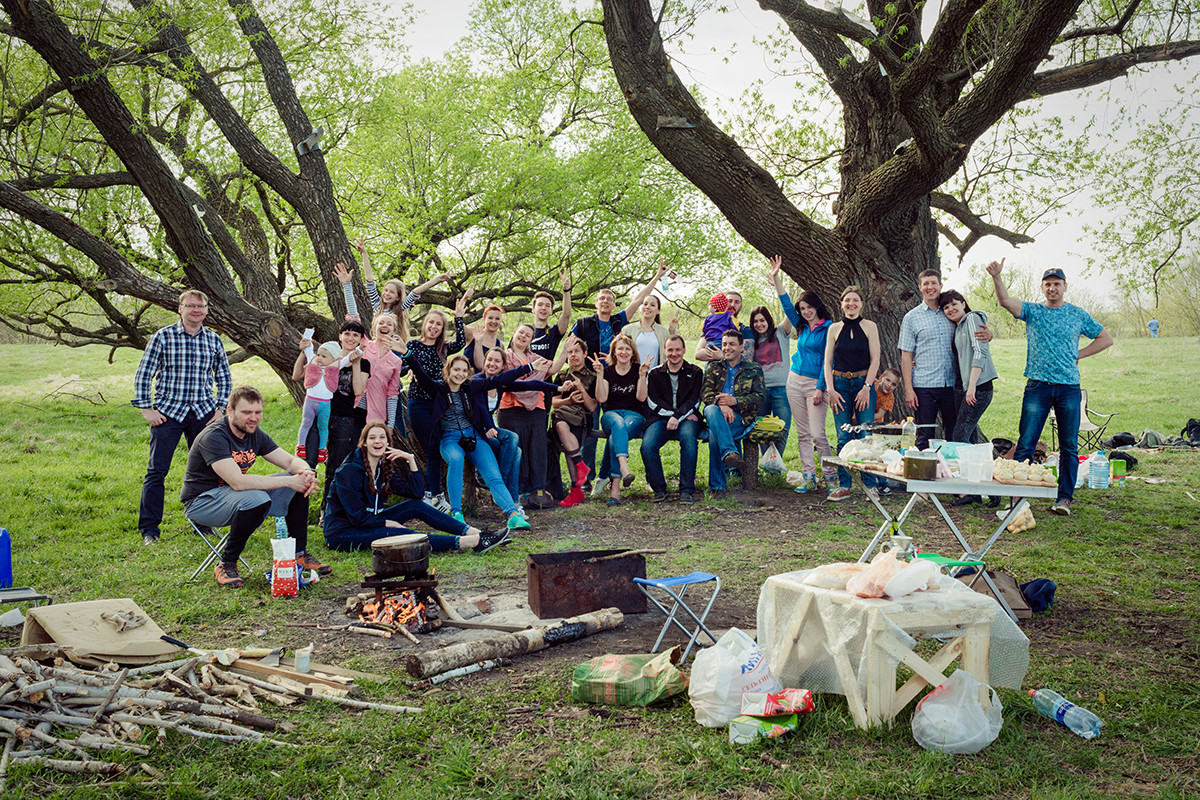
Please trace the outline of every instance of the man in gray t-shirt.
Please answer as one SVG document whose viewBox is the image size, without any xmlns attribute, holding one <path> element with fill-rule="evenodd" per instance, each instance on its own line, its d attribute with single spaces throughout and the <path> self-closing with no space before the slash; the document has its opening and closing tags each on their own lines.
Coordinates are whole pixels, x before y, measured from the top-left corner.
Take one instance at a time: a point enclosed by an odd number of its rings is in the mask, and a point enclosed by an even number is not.
<svg viewBox="0 0 1200 800">
<path fill-rule="evenodd" d="M 230 395 L 226 417 L 210 424 L 197 436 L 189 452 L 181 493 L 186 515 L 196 526 L 229 527 L 229 539 L 214 572 L 219 585 L 231 588 L 242 587 L 243 582 L 237 570 L 237 562 L 250 536 L 269 515 L 285 517 L 290 538 L 296 539 L 297 567 L 328 575 L 330 568 L 307 555 L 308 496 L 317 488 L 316 474 L 306 462 L 281 448 L 259 427 L 262 417 L 262 395 L 251 387 L 240 387 Z M 247 474 L 259 456 L 287 472 L 267 476 Z"/>
</svg>

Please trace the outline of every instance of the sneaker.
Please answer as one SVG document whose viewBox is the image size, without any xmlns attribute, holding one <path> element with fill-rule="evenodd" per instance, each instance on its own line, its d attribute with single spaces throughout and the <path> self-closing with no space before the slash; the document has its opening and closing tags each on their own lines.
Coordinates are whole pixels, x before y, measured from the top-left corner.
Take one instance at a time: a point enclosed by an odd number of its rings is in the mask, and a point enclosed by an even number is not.
<svg viewBox="0 0 1200 800">
<path fill-rule="evenodd" d="M 318 455 L 317 459 L 318 463 L 322 463 L 326 462 L 327 458 L 327 448 L 320 448 L 318 451 Z"/>
<path fill-rule="evenodd" d="M 794 488 L 794 492 L 802 494 L 814 491 L 817 489 L 817 484 L 815 478 L 815 476 L 808 473 L 804 473 L 804 482 Z"/>
<path fill-rule="evenodd" d="M 1051 513 L 1063 516 L 1071 516 L 1071 501 L 1067 500 L 1057 500 L 1049 509 Z"/>
<path fill-rule="evenodd" d="M 421 500 L 428 505 L 435 508 L 437 507 L 433 497 L 430 492 L 425 492 Z"/>
<path fill-rule="evenodd" d="M 473 549 L 474 552 L 481 555 L 500 545 L 510 543 L 511 539 L 507 530 L 499 531 L 485 530 L 481 531 L 479 543 Z"/>
<path fill-rule="evenodd" d="M 440 493 L 433 497 L 433 504 L 434 508 L 448 514 L 452 511 L 452 506 L 448 501 L 444 494 Z"/>
<path fill-rule="evenodd" d="M 572 488 L 568 494 L 558 505 L 563 508 L 569 508 L 582 503 L 586 499 L 583 490 L 577 486 Z"/>
<path fill-rule="evenodd" d="M 613 507 L 621 505 L 621 499 L 614 497 L 609 497 L 607 501 L 607 506 Z"/>
<path fill-rule="evenodd" d="M 884 484 L 878 487 L 878 494 L 881 496 L 891 496 L 894 492 L 891 486 L 886 484 Z"/>
<path fill-rule="evenodd" d="M 667 499 L 667 495 L 665 491 L 655 491 L 652 498 L 652 503 L 662 503 Z"/>
<path fill-rule="evenodd" d="M 531 527 L 524 515 L 519 512 L 515 512 L 507 518 L 507 528 L 509 531 L 516 530 L 525 530 Z"/>
<path fill-rule="evenodd" d="M 868 497 L 878 500 L 880 495 L 876 487 L 871 487 L 869 488 L 865 488 L 865 493 Z"/>
<path fill-rule="evenodd" d="M 297 445 L 295 452 L 296 456 L 303 459 L 307 458 L 307 449 L 305 445 Z"/>
<path fill-rule="evenodd" d="M 581 486 L 587 483 L 588 477 L 591 471 L 585 462 L 581 461 L 577 464 L 576 473 L 576 484 Z"/>
<path fill-rule="evenodd" d="M 851 490 L 846 488 L 839 487 L 831 492 L 827 495 L 827 500 L 836 502 L 848 499 L 851 495 Z"/>
<path fill-rule="evenodd" d="M 723 460 L 724 466 L 728 469 L 742 469 L 745 463 L 743 457 L 736 451 L 731 451 L 723 456 Z"/>
<path fill-rule="evenodd" d="M 681 491 L 679 500 L 683 504 L 694 504 L 695 500 L 693 492 L 689 491 Z"/>
<path fill-rule="evenodd" d="M 214 571 L 216 580 L 219 585 L 226 588 L 241 588 L 244 583 L 237 570 L 236 563 L 232 565 L 226 565 L 222 563 L 218 563 L 215 567 Z"/>
<path fill-rule="evenodd" d="M 465 519 L 461 511 L 454 511 L 450 516 L 457 521 L 465 524 Z"/>
<path fill-rule="evenodd" d="M 330 574 L 331 567 L 318 561 L 305 551 L 301 551 L 296 554 L 296 563 L 299 568 L 306 570 L 315 570 L 317 574 L 322 576 Z"/>
<path fill-rule="evenodd" d="M 143 534 L 143 544 L 146 546 L 153 546 L 159 542 L 159 535 L 147 533 Z"/>
<path fill-rule="evenodd" d="M 608 490 L 609 481 L 607 479 L 602 481 L 596 481 L 591 489 L 590 494 L 593 497 L 598 497 L 602 495 L 604 491 Z"/>
<path fill-rule="evenodd" d="M 621 483 L 623 488 L 629 488 L 633 484 L 636 479 L 636 475 L 631 472 L 624 475 L 621 479 Z"/>
<path fill-rule="evenodd" d="M 545 490 L 541 490 L 531 495 L 531 507 L 538 510 L 550 509 L 556 506 L 556 502 L 552 496 Z"/>
</svg>

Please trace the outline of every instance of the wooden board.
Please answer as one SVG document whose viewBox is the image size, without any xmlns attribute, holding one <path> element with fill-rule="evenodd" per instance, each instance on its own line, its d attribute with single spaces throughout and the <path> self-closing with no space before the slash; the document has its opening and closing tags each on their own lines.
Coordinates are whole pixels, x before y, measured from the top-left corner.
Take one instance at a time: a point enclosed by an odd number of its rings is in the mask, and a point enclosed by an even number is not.
<svg viewBox="0 0 1200 800">
<path fill-rule="evenodd" d="M 289 680 L 309 684 L 318 684 L 335 689 L 344 689 L 348 688 L 345 683 L 320 677 L 312 674 L 299 673 L 292 669 L 277 667 L 270 667 L 253 660 L 245 659 L 236 659 L 230 667 L 232 671 L 258 676 L 262 675 L 279 677 Z"/>
<path fill-rule="evenodd" d="M 1027 481 L 1022 481 L 1007 479 L 1002 479 L 997 477 L 993 477 L 993 481 L 1000 484 L 1042 487 L 1052 487 L 1057 485 L 1056 482 L 1050 483 Z"/>
</svg>

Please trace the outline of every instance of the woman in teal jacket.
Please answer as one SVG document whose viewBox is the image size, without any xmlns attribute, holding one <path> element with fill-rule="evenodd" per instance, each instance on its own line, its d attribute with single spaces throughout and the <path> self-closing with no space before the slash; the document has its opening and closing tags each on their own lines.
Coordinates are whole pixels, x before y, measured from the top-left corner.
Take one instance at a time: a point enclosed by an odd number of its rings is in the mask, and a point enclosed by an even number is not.
<svg viewBox="0 0 1200 800">
<path fill-rule="evenodd" d="M 771 262 L 770 275 L 785 314 L 797 333 L 795 352 L 792 357 L 786 388 L 804 474 L 804 483 L 794 489 L 800 493 L 817 490 L 814 448 L 822 460 L 822 471 L 827 484 L 836 477 L 836 470 L 825 461 L 833 454 L 825 432 L 828 404 L 825 399 L 824 362 L 826 335 L 831 324 L 830 315 L 821 298 L 812 291 L 804 291 L 795 304 L 784 290 L 781 274 L 782 259 L 777 255 Z"/>
</svg>

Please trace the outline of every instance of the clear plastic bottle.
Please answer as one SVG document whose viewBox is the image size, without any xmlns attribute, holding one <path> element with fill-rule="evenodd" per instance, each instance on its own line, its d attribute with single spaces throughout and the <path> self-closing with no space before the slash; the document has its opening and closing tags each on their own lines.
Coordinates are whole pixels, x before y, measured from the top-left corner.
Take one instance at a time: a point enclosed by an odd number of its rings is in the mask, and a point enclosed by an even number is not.
<svg viewBox="0 0 1200 800">
<path fill-rule="evenodd" d="M 289 537 L 289 534 L 285 517 L 281 516 L 275 516 L 275 539 L 285 539 Z"/>
<path fill-rule="evenodd" d="M 1103 722 L 1093 713 L 1070 702 L 1054 691 L 1047 689 L 1039 689 L 1028 692 L 1037 710 L 1044 715 L 1056 720 L 1084 739 L 1090 739 L 1100 734 Z"/>
<path fill-rule="evenodd" d="M 912 417 L 908 417 L 903 424 L 901 429 L 900 446 L 902 451 L 915 447 L 917 429 Z"/>
<path fill-rule="evenodd" d="M 1108 489 L 1110 480 L 1109 475 L 1110 465 L 1104 451 L 1098 451 L 1089 458 L 1088 463 L 1088 484 L 1090 489 Z"/>
</svg>

